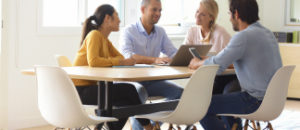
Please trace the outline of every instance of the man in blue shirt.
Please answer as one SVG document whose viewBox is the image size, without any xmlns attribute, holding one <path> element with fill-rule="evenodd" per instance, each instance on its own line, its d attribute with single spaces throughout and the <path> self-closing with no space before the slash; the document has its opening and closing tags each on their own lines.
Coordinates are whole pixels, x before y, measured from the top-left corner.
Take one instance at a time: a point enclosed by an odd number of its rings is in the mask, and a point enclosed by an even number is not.
<svg viewBox="0 0 300 130">
<path fill-rule="evenodd" d="M 172 57 L 174 56 L 177 50 L 174 46 L 163 28 L 155 25 L 158 21 L 160 17 L 161 13 L 161 4 L 160 0 L 143 0 L 141 9 L 142 15 L 140 19 L 134 24 L 132 24 L 125 28 L 121 36 L 122 52 L 125 57 L 132 57 L 136 59 L 136 63 L 149 64 L 157 63 L 159 64 L 166 63 L 170 62 Z M 159 57 L 161 52 L 169 57 Z"/>
<path fill-rule="evenodd" d="M 221 65 L 218 74 L 225 70 L 229 65 L 233 63 L 242 91 L 221 95 L 213 95 L 210 106 L 206 115 L 200 122 L 204 129 L 209 130 L 215 130 L 230 129 L 233 119 L 232 117 L 226 118 L 222 121 L 217 117 L 217 114 L 225 113 L 240 114 L 247 114 L 256 111 L 260 105 L 262 100 L 264 97 L 268 84 L 275 73 L 282 65 L 278 44 L 272 32 L 264 27 L 256 21 L 259 19 L 258 14 L 258 6 L 256 0 L 229 0 L 230 6 L 231 22 L 235 31 L 240 31 L 234 36 L 233 36 L 227 47 L 217 55 L 204 60 L 200 60 L 195 58 L 191 60 L 189 67 L 195 69 L 202 65 L 217 64 Z"/>
<path fill-rule="evenodd" d="M 136 61 L 136 63 L 147 64 L 153 64 L 155 63 L 160 64 L 164 64 L 170 62 L 172 57 L 174 56 L 177 50 L 174 46 L 169 38 L 163 28 L 155 25 L 160 18 L 162 9 L 160 0 L 142 0 L 141 9 L 142 15 L 140 19 L 136 23 L 132 24 L 125 28 L 121 35 L 120 42 L 122 45 L 121 50 L 122 54 L 126 57 L 133 57 Z M 183 90 L 182 88 L 170 82 L 165 81 L 161 79 L 160 81 L 156 81 L 140 82 L 146 89 L 149 96 L 161 96 L 165 97 L 170 100 L 171 99 L 179 99 Z M 159 57 L 161 52 L 165 54 L 168 57 Z M 142 129 L 141 127 L 138 129 Z"/>
</svg>

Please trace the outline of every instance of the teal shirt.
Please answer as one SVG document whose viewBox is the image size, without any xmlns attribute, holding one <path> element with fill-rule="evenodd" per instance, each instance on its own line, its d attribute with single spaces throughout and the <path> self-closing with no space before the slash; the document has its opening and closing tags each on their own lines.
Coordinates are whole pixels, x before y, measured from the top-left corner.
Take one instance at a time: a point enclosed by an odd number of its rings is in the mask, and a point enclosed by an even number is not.
<svg viewBox="0 0 300 130">
<path fill-rule="evenodd" d="M 272 77 L 279 68 L 282 67 L 282 62 L 279 50 L 279 46 L 277 41 L 272 32 L 261 25 L 261 24 L 257 22 L 250 25 L 245 29 L 237 33 L 230 41 L 227 47 L 224 48 L 218 55 L 211 57 L 204 62 L 205 65 L 212 64 L 219 64 L 220 66 L 218 73 L 222 73 L 229 65 L 233 63 L 235 68 L 236 74 L 241 85 L 242 91 L 245 91 L 252 96 L 258 98 L 256 99 L 262 100 L 265 94 L 268 85 Z"/>
</svg>

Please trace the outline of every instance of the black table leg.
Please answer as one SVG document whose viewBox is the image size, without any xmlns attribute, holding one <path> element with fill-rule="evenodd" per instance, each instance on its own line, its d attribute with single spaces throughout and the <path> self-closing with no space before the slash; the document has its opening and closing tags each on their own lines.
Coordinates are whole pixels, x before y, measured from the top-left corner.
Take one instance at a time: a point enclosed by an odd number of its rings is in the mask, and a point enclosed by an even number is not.
<svg viewBox="0 0 300 130">
<path fill-rule="evenodd" d="M 111 82 L 106 82 L 105 87 L 105 110 L 106 116 L 107 116 L 111 117 L 112 115 L 112 100 L 113 94 L 112 89 L 113 83 Z"/>
<path fill-rule="evenodd" d="M 106 86 L 104 81 L 99 81 L 97 85 L 98 85 L 98 98 L 97 102 L 98 108 L 96 111 L 96 115 L 99 116 L 103 116 L 107 115 L 105 113 L 105 108 L 104 110 L 105 104 L 105 87 L 106 89 L 105 85 Z M 97 125 L 96 128 L 97 130 L 101 130 L 104 123 L 101 123 Z"/>
<path fill-rule="evenodd" d="M 104 110 L 105 106 L 105 102 L 106 100 L 105 97 L 106 99 L 105 94 L 106 96 L 105 92 L 106 94 L 105 90 L 106 92 L 105 87 L 106 89 L 105 85 L 106 86 L 104 81 L 99 81 L 98 84 L 98 98 L 97 102 L 98 108 L 96 112 L 97 115 L 100 116 L 105 116 L 105 108 Z"/>
</svg>

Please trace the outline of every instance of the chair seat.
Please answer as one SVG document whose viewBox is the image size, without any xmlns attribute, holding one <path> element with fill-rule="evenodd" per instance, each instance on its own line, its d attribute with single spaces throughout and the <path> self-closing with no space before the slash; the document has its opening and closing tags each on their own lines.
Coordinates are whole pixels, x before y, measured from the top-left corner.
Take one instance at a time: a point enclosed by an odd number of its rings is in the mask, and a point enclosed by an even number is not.
<svg viewBox="0 0 300 130">
<path fill-rule="evenodd" d="M 153 114 L 137 115 L 134 117 L 138 118 L 145 118 L 150 119 L 154 121 L 158 121 L 170 123 L 180 125 L 191 125 L 197 122 L 202 119 L 205 115 L 209 106 L 212 94 L 213 82 L 216 75 L 216 73 L 219 67 L 218 65 L 212 65 L 208 66 L 203 66 L 198 68 L 193 74 L 189 80 L 188 84 L 184 87 L 184 90 L 178 104 L 175 109 L 174 111 L 164 111 L 152 113 Z"/>
<path fill-rule="evenodd" d="M 296 67 L 293 65 L 287 65 L 289 66 L 284 66 L 278 69 L 274 75 L 273 76 L 269 83 L 265 94 L 261 104 L 258 109 L 254 112 L 249 114 L 218 114 L 218 116 L 231 116 L 235 117 L 244 118 L 246 119 L 246 124 L 245 128 L 247 128 L 247 124 L 249 119 L 252 123 L 255 130 L 256 126 L 254 122 L 256 120 L 258 125 L 260 121 L 268 122 L 277 118 L 281 113 L 284 107 L 287 95 L 288 88 L 290 79 L 293 71 Z M 272 129 L 273 129 L 271 123 L 268 123 L 268 124 L 267 128 Z"/>
<path fill-rule="evenodd" d="M 58 67 L 44 66 L 36 66 L 35 68 L 38 90 L 38 105 L 40 112 L 42 116 L 48 123 L 53 125 L 57 127 L 66 128 L 80 128 L 84 126 L 93 125 L 98 125 L 96 124 L 112 121 L 118 121 L 118 119 L 111 117 L 98 117 L 87 114 L 81 102 L 78 94 L 72 81 L 65 71 Z"/>
</svg>

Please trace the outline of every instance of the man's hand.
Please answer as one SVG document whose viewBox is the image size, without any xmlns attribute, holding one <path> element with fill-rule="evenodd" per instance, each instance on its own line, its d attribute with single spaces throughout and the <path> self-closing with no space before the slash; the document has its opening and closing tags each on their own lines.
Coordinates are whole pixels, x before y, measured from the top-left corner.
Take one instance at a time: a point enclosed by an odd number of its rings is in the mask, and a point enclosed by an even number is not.
<svg viewBox="0 0 300 130">
<path fill-rule="evenodd" d="M 197 58 L 193 58 L 190 62 L 189 66 L 187 66 L 191 69 L 196 69 L 203 65 L 203 64 L 205 60 L 201 60 Z"/>
<path fill-rule="evenodd" d="M 171 62 L 172 59 L 167 57 L 158 58 L 160 57 L 156 58 L 155 59 L 154 63 L 157 64 L 166 64 L 170 62 Z"/>
</svg>

